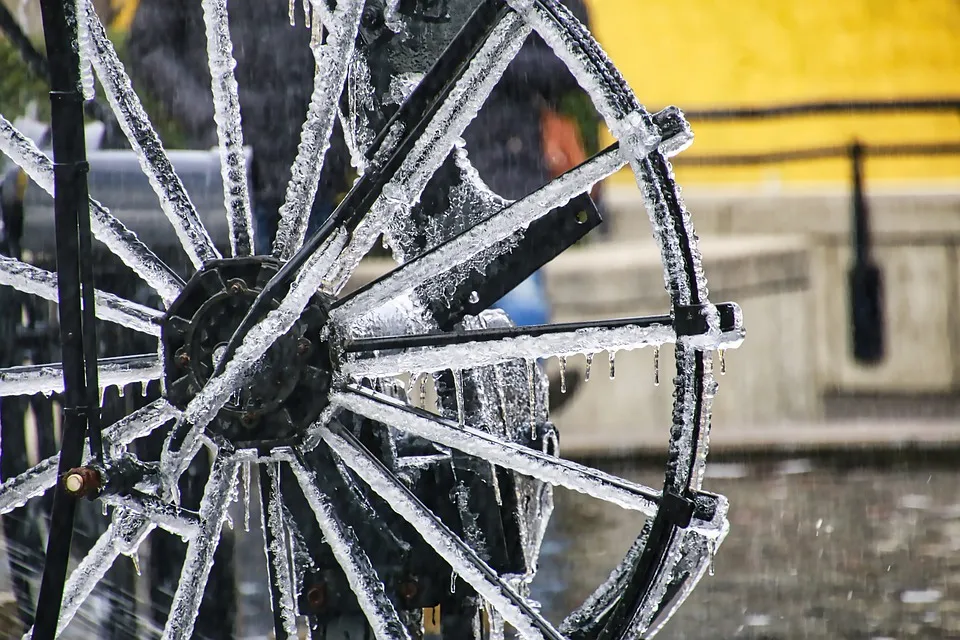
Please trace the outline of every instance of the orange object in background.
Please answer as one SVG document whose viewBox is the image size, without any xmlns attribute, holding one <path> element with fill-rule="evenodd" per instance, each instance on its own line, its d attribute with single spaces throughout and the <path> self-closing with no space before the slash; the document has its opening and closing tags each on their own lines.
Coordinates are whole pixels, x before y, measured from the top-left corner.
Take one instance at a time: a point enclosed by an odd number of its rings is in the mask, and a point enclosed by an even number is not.
<svg viewBox="0 0 960 640">
<path fill-rule="evenodd" d="M 543 108 L 541 118 L 542 144 L 548 170 L 551 178 L 555 178 L 560 175 L 584 162 L 587 158 L 578 123 L 574 118 L 560 113 L 548 108 Z M 596 199 L 600 186 L 598 182 L 591 191 L 591 195 Z"/>
</svg>

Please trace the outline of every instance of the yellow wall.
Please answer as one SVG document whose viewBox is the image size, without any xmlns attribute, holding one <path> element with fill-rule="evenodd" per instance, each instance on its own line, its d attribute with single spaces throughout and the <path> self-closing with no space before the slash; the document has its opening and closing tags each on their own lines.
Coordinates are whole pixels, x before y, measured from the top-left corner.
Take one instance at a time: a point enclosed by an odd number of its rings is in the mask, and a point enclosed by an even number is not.
<svg viewBox="0 0 960 640">
<path fill-rule="evenodd" d="M 874 99 L 960 95 L 960 0 L 699 0 L 691 2 L 648 2 L 644 0 L 589 0 L 594 33 L 649 110 L 672 104 L 685 109 L 845 98 Z M 755 124 L 737 123 L 693 123 L 696 141 L 686 154 L 737 153 L 844 144 L 856 136 L 867 142 L 960 142 L 960 112 L 938 115 L 847 116 L 785 119 Z M 789 181 L 829 181 L 846 179 L 850 165 L 841 161 L 818 161 L 748 169 L 680 168 L 677 175 L 683 183 L 756 181 L 774 179 Z M 873 159 L 867 165 L 868 178 L 887 180 L 960 179 L 960 155 L 921 159 Z"/>
</svg>

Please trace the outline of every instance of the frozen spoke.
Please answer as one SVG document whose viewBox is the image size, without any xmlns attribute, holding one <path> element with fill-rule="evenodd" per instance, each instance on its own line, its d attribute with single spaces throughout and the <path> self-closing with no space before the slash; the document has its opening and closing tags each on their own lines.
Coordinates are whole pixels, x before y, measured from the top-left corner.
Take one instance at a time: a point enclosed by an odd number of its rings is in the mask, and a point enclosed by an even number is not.
<svg viewBox="0 0 960 640">
<path fill-rule="evenodd" d="M 325 45 L 315 41 L 312 46 L 316 63 L 314 87 L 306 119 L 302 127 L 300 143 L 283 205 L 280 210 L 280 222 L 274 246 L 274 254 L 286 261 L 302 246 L 324 159 L 328 149 L 339 100 L 352 56 L 364 0 L 350 0 L 338 3 L 331 20 L 326 22 L 329 31 Z"/>
<path fill-rule="evenodd" d="M 56 483 L 59 458 L 59 453 L 44 460 L 37 465 L 23 473 L 7 480 L 0 487 L 0 514 L 7 513 L 21 506 L 31 499 L 43 494 Z M 127 416 L 104 430 L 103 437 L 108 443 L 116 445 L 125 445 L 147 435 L 176 416 L 180 412 L 164 399 L 159 399 Z"/>
<path fill-rule="evenodd" d="M 479 110 L 531 31 L 514 12 L 508 12 L 495 27 L 425 128 L 418 136 L 363 220 L 352 234 L 350 242 L 336 265 L 336 270 L 327 276 L 333 292 L 340 290 L 382 231 L 388 230 L 392 223 L 418 201 L 425 186 L 449 154 Z M 373 164 L 382 163 L 381 157 L 395 151 L 385 143 L 378 150 Z M 397 136 L 410 135 L 401 131 Z"/>
<path fill-rule="evenodd" d="M 238 86 L 234 73 L 236 62 L 234 58 L 227 9 L 227 0 L 203 0 L 202 4 L 207 40 L 207 52 L 211 78 L 215 120 L 217 128 L 225 203 L 232 251 L 234 256 L 252 255 L 253 250 L 252 215 L 247 180 L 246 158 L 244 154 Z M 275 46 L 286 46 L 280 42 Z"/>
<path fill-rule="evenodd" d="M 100 203 L 90 199 L 91 227 L 94 236 L 104 244 L 152 288 L 157 291 L 166 304 L 170 304 L 179 294 L 183 287 L 181 279 L 129 230 Z M 54 182 L 52 161 L 8 121 L 0 115 L 0 151 L 9 157 L 26 172 L 31 179 L 52 196 Z"/>
<path fill-rule="evenodd" d="M 452 362 L 463 370 L 521 359 L 533 360 L 554 356 L 566 356 L 604 351 L 627 350 L 676 342 L 671 316 L 652 316 L 607 321 L 501 328 L 434 334 L 360 339 L 347 344 L 348 357 L 341 371 L 356 378 L 391 376 L 410 371 L 431 372 L 449 369 Z"/>
<path fill-rule="evenodd" d="M 331 448 L 366 483 L 389 504 L 394 511 L 410 523 L 430 546 L 451 566 L 452 570 L 475 589 L 477 593 L 493 605 L 501 614 L 524 638 L 558 640 L 564 639 L 534 608 L 481 559 L 473 549 L 458 537 L 389 471 L 347 432 L 341 429 L 337 433 L 327 430 L 323 437 Z"/>
<path fill-rule="evenodd" d="M 37 393 L 51 394 L 63 392 L 63 368 L 61 363 L 32 365 L 0 369 L 0 396 L 31 395 Z M 162 376 L 162 366 L 156 353 L 146 355 L 126 356 L 114 358 L 100 359 L 98 367 L 98 381 L 101 387 L 117 385 L 121 387 L 131 383 L 146 382 L 158 379 Z"/>
<path fill-rule="evenodd" d="M 189 542 L 178 585 L 162 636 L 167 640 L 186 640 L 192 637 L 195 622 L 214 558 L 214 553 L 219 543 L 223 524 L 227 514 L 227 510 L 237 490 L 237 474 L 240 461 L 235 457 L 225 457 L 221 455 L 214 461 L 200 506 L 199 514 L 201 526 L 196 536 Z"/>
<path fill-rule="evenodd" d="M 96 290 L 96 317 L 121 325 L 139 332 L 157 336 L 160 336 L 160 323 L 163 316 L 161 312 L 119 297 L 113 294 Z M 58 303 L 57 278 L 56 274 L 33 266 L 16 259 L 0 255 L 0 285 L 10 286 L 24 293 L 30 294 Z"/>
<path fill-rule="evenodd" d="M 267 492 L 265 524 L 267 528 L 263 532 L 268 560 L 271 564 L 273 581 L 276 589 L 273 593 L 273 608 L 279 607 L 279 612 L 284 631 L 291 637 L 297 637 L 297 607 L 295 599 L 294 568 L 290 560 L 292 539 L 287 527 L 292 523 L 287 520 L 280 485 L 280 474 L 274 463 L 265 465 L 270 481 Z"/>
<path fill-rule="evenodd" d="M 511 237 L 519 231 L 525 230 L 531 223 L 580 194 L 589 190 L 595 183 L 617 171 L 625 164 L 617 150 L 608 149 L 576 168 L 566 173 L 535 192 L 509 206 L 447 242 L 410 261 L 369 286 L 346 298 L 330 315 L 339 324 L 347 324 L 402 294 L 440 276 L 454 267 L 467 261 L 479 253 Z"/>
<path fill-rule="evenodd" d="M 402 640 L 411 638 L 399 618 L 395 607 L 385 593 L 384 585 L 352 529 L 341 520 L 328 496 L 320 490 L 315 473 L 307 468 L 302 460 L 291 455 L 289 462 L 301 488 L 314 513 L 325 540 L 345 574 L 352 590 L 357 596 L 358 601 L 377 640 Z"/>
<path fill-rule="evenodd" d="M 594 469 L 517 444 L 503 440 L 470 426 L 460 426 L 454 422 L 402 404 L 394 399 L 353 386 L 350 392 L 333 394 L 330 402 L 344 409 L 409 433 L 464 452 L 505 468 L 615 504 L 623 508 L 640 511 L 649 515 L 655 514 L 660 500 L 660 492 Z"/>
<path fill-rule="evenodd" d="M 71 574 L 63 589 L 63 597 L 56 635 L 59 637 L 96 586 L 103 578 L 121 553 L 132 554 L 155 526 L 139 515 L 118 511 L 110 525 Z M 24 637 L 32 638 L 32 628 Z"/>
<path fill-rule="evenodd" d="M 158 526 L 186 540 L 193 538 L 199 530 L 199 518 L 197 513 L 182 508 L 164 501 L 154 496 L 139 493 L 129 494 L 103 494 L 99 499 L 109 505 L 117 507 L 146 518 Z"/>
<path fill-rule="evenodd" d="M 173 226 L 182 245 L 196 268 L 208 261 L 220 257 L 188 196 L 143 108 L 119 59 L 94 9 L 92 0 L 82 0 L 78 5 L 84 10 L 78 19 L 85 20 L 90 36 L 88 43 L 91 50 L 84 52 L 92 61 L 98 77 L 121 128 L 128 139 L 152 188 L 158 196 L 161 208 Z"/>
</svg>

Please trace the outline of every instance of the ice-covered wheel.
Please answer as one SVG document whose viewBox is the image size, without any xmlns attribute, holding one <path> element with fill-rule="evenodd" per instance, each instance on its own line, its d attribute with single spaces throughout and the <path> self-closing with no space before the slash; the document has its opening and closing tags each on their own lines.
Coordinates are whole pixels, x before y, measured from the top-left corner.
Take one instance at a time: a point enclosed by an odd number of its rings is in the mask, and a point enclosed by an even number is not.
<svg viewBox="0 0 960 640">
<path fill-rule="evenodd" d="M 59 304 L 63 363 L 0 371 L 3 397 L 64 391 L 65 415 L 61 452 L 0 485 L 0 514 L 9 512 L 57 487 L 33 637 L 51 637 L 66 628 L 118 555 L 132 555 L 157 526 L 183 537 L 188 547 L 162 635 L 190 638 L 230 506 L 239 494 L 260 499 L 277 636 L 296 636 L 303 618 L 315 638 L 368 632 L 380 640 L 420 637 L 424 608 L 440 605 L 442 634 L 448 638 L 502 637 L 504 621 L 526 638 L 650 638 L 702 577 L 727 530 L 725 499 L 701 490 L 713 394 L 712 351 L 738 346 L 744 331 L 736 304 L 710 304 L 690 216 L 684 208 L 667 159 L 692 139 L 679 110 L 647 113 L 586 29 L 556 0 L 484 0 L 399 106 L 390 108 L 369 78 L 377 70 L 376 43 L 416 21 L 437 22 L 450 4 L 310 0 L 316 82 L 271 256 L 251 256 L 253 233 L 225 0 L 202 0 L 232 256 L 221 258 L 170 163 L 88 0 L 42 1 L 54 87 L 53 162 L 4 119 L 0 119 L 0 149 L 57 198 L 58 275 L 12 258 L 0 258 L 0 283 Z M 508 201 L 486 189 L 457 141 L 532 29 L 544 39 L 577 77 L 619 142 L 523 199 Z M 675 343 L 674 413 L 669 430 L 669 460 L 662 489 L 648 488 L 559 457 L 538 360 L 607 351 L 612 375 L 617 351 Z M 487 307 L 598 224 L 599 215 L 586 194 L 594 183 L 628 164 L 636 176 L 662 256 L 669 307 L 660 316 L 519 328 Z M 549 512 L 552 486 L 563 486 L 650 516 L 623 563 L 591 597 L 557 626 L 545 620 L 527 594 Z M 90 83 L 90 63 L 196 273 L 185 283 L 100 203 L 86 197 L 78 93 Z M 319 231 L 306 239 L 307 221 L 331 132 L 339 117 L 360 178 Z M 92 288 L 88 246 L 91 232 L 160 295 L 163 312 Z M 100 429 L 96 410 L 98 387 L 163 380 L 164 396 Z M 112 506 L 107 529 L 65 581 L 74 511 L 81 496 Z M 97 360 L 93 315 L 156 338 L 158 348 L 148 354 Z M 401 263 L 394 271 L 347 295 L 342 291 L 361 259 L 381 236 Z M 203 450 L 213 457 L 199 509 L 179 504 L 180 478 Z M 132 442 L 165 433 L 162 450 L 155 460 L 129 452 Z"/>
</svg>

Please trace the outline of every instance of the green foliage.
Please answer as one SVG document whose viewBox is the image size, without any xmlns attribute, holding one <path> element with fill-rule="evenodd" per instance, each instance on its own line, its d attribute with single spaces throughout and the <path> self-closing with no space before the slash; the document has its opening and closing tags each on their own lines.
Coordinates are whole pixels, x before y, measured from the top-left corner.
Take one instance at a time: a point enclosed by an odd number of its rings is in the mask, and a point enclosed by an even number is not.
<svg viewBox="0 0 960 640">
<path fill-rule="evenodd" d="M 569 94 L 562 99 L 559 106 L 559 111 L 577 121 L 586 153 L 588 157 L 599 151 L 599 118 L 592 102 L 586 92 L 578 91 Z"/>
<path fill-rule="evenodd" d="M 0 35 L 0 114 L 11 120 L 24 113 L 31 102 L 35 100 L 38 110 L 38 118 L 45 119 L 49 117 L 49 106 L 48 91 L 45 79 L 35 77 L 23 62 L 17 50 L 9 40 Z"/>
</svg>

